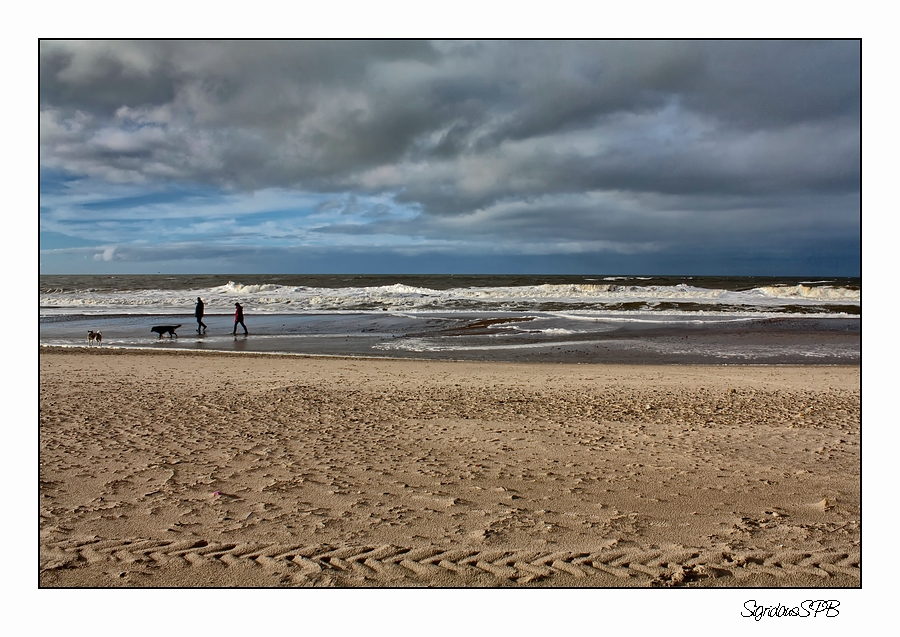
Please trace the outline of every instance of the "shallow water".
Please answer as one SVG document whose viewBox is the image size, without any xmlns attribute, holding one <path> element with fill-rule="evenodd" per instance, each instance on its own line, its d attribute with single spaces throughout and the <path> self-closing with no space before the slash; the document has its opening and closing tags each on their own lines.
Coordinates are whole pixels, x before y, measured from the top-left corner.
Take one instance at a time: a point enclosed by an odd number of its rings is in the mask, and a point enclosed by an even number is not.
<svg viewBox="0 0 900 637">
<path fill-rule="evenodd" d="M 182 314 L 138 315 L 74 315 L 41 317 L 40 344 L 48 346 L 87 347 L 87 330 L 103 332 L 103 347 L 210 350 L 233 352 L 519 362 L 771 364 L 860 364 L 860 320 L 856 318 L 803 318 L 689 317 L 656 319 L 652 316 L 618 315 L 594 316 L 567 316 L 542 312 L 398 313 L 386 312 L 262 315 L 245 317 L 250 336 L 244 336 L 239 326 L 237 336 L 232 336 L 233 320 L 230 315 L 215 314 L 204 317 L 208 330 L 198 335 L 195 317 Z M 177 338 L 159 337 L 149 330 L 153 325 L 179 325 Z"/>
</svg>

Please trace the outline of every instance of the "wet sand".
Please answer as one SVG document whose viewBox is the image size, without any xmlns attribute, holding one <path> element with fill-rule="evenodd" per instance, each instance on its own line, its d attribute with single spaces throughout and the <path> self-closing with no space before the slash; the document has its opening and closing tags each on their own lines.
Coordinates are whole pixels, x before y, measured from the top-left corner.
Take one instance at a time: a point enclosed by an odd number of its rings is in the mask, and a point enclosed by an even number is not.
<svg viewBox="0 0 900 637">
<path fill-rule="evenodd" d="M 860 585 L 860 368 L 856 366 L 754 366 L 534 364 L 367 359 L 45 348 L 40 353 L 40 586 L 447 586 L 756 587 L 761 586 L 856 587 Z"/>
<path fill-rule="evenodd" d="M 198 335 L 193 317 L 140 315 L 42 317 L 39 328 L 41 346 L 76 347 L 87 345 L 87 330 L 102 331 L 104 347 L 129 348 L 157 351 L 181 350 L 358 357 L 382 357 L 431 360 L 535 363 L 722 365 L 726 364 L 803 365 L 860 365 L 861 327 L 859 318 L 765 318 L 750 320 L 722 318 L 626 317 L 583 320 L 576 317 L 512 315 L 457 314 L 395 315 L 386 312 L 370 314 L 269 315 L 248 317 L 249 337 L 232 335 L 233 323 L 230 316 L 207 316 L 208 331 Z M 177 338 L 161 337 L 151 331 L 151 325 L 179 325 Z"/>
</svg>

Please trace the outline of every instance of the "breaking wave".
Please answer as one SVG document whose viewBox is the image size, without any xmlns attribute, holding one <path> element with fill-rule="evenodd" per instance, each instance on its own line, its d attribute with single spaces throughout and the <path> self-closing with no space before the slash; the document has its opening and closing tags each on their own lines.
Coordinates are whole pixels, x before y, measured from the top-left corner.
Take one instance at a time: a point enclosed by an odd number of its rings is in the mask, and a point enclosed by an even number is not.
<svg viewBox="0 0 900 637">
<path fill-rule="evenodd" d="M 397 283 L 386 285 L 350 287 L 320 287 L 229 281 L 222 285 L 201 288 L 105 290 L 85 289 L 43 289 L 40 294 L 41 314 L 66 311 L 103 314 L 114 313 L 192 313 L 197 296 L 204 298 L 207 313 L 231 312 L 237 300 L 249 311 L 266 314 L 295 313 L 392 311 L 541 311 L 695 313 L 699 312 L 750 313 L 767 312 L 828 314 L 833 313 L 859 313 L 861 292 L 859 288 L 828 285 L 767 285 L 744 290 L 697 286 L 684 283 L 673 285 L 632 285 L 609 282 L 434 288 Z"/>
</svg>

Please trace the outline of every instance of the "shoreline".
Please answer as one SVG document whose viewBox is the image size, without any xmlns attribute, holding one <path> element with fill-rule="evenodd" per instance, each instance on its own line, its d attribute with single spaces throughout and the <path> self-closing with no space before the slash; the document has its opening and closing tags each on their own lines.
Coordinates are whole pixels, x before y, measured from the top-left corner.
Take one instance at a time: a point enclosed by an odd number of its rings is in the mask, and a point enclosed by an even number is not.
<svg viewBox="0 0 900 637">
<path fill-rule="evenodd" d="M 519 361 L 503 360 L 484 361 L 471 359 L 396 357 L 389 356 L 309 353 L 299 352 L 204 350 L 181 348 L 166 350 L 157 349 L 152 346 L 121 346 L 61 345 L 39 344 L 39 353 L 85 353 L 103 355 L 120 355 L 132 353 L 186 356 L 223 356 L 271 358 L 282 358 L 390 361 L 450 363 L 477 363 L 528 366 L 553 366 L 576 365 L 580 366 L 669 367 L 771 367 L 776 368 L 793 367 L 802 368 L 811 367 L 834 368 L 832 367 L 860 368 L 862 363 L 820 363 L 816 362 L 804 363 L 726 362 L 720 363 L 698 362 L 661 362 L 649 360 L 627 360 L 619 362 L 599 361 L 580 361 L 548 360 Z"/>
<path fill-rule="evenodd" d="M 85 349 L 40 349 L 40 586 L 436 586 L 471 587 L 519 586 L 858 587 L 860 583 L 860 366 L 554 364 L 287 356 L 158 356 L 173 352 Z"/>
<path fill-rule="evenodd" d="M 720 320 L 707 317 L 681 318 L 677 320 L 583 317 L 546 314 L 532 316 L 521 313 L 395 314 L 364 314 L 280 315 L 250 317 L 250 336 L 232 334 L 232 325 L 219 325 L 209 318 L 209 330 L 200 335 L 186 318 L 169 319 L 172 325 L 180 324 L 179 338 L 159 338 L 150 327 L 166 323 L 165 319 L 147 317 L 86 319 L 40 322 L 39 344 L 49 346 L 85 346 L 87 331 L 102 331 L 104 347 L 155 349 L 300 354 L 382 359 L 499 361 L 533 363 L 552 362 L 666 364 L 758 363 L 763 364 L 859 364 L 861 355 L 861 324 L 859 319 L 800 318 L 753 320 Z"/>
</svg>

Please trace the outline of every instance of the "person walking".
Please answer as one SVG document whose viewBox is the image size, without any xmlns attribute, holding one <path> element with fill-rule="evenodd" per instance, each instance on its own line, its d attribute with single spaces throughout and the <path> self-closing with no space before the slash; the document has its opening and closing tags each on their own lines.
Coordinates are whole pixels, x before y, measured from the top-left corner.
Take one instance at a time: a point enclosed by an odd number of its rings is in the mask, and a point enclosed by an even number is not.
<svg viewBox="0 0 900 637">
<path fill-rule="evenodd" d="M 244 335 L 248 335 L 248 331 L 244 323 L 243 308 L 240 303 L 236 302 L 235 305 L 236 311 L 235 309 L 233 335 L 236 335 L 236 330 L 239 323 L 242 326 L 244 331 Z"/>
<path fill-rule="evenodd" d="M 197 303 L 195 309 L 195 315 L 198 325 L 197 329 L 198 333 L 205 333 L 207 326 L 203 323 L 202 319 L 204 315 L 204 304 L 201 298 L 197 296 Z"/>
</svg>

